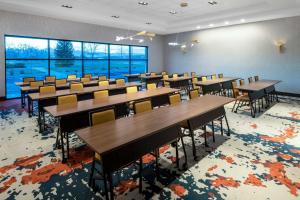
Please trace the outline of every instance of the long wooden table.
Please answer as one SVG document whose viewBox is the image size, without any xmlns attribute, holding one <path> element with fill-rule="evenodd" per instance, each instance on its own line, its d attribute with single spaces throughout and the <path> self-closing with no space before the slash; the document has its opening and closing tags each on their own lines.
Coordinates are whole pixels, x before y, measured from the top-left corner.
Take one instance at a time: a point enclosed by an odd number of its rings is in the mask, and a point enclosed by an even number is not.
<svg viewBox="0 0 300 200">
<path fill-rule="evenodd" d="M 233 77 L 222 77 L 224 78 L 219 78 L 212 80 L 200 81 L 196 83 L 196 85 L 201 87 L 204 94 L 217 91 L 218 92 L 222 90 L 223 89 L 232 89 L 232 85 L 231 82 L 239 79 L 241 78 Z"/>
<path fill-rule="evenodd" d="M 112 199 L 113 197 L 113 187 L 111 181 L 112 173 L 127 164 L 137 160 L 144 155 L 163 145 L 173 141 L 182 136 L 179 124 L 180 123 L 186 120 L 191 120 L 194 126 L 202 126 L 209 121 L 216 119 L 219 113 L 218 110 L 224 110 L 224 105 L 233 101 L 235 99 L 224 97 L 207 95 L 202 97 L 201 97 L 172 106 L 164 107 L 140 114 L 127 118 L 123 118 L 83 129 L 75 132 L 87 145 L 101 156 L 104 171 L 108 174 L 110 185 L 110 191 Z"/>
<path fill-rule="evenodd" d="M 59 128 L 61 137 L 62 151 L 62 157 L 65 162 L 66 158 L 64 148 L 64 143 L 62 135 L 65 133 L 67 134 L 77 129 L 89 126 L 89 112 L 105 108 L 114 107 L 117 117 L 120 117 L 124 115 L 124 104 L 127 112 L 127 103 L 133 101 L 137 101 L 145 99 L 151 99 L 153 106 L 157 106 L 164 105 L 168 103 L 168 95 L 180 91 L 176 89 L 167 88 L 163 87 L 164 88 L 158 88 L 154 90 L 148 90 L 130 94 L 122 94 L 111 96 L 107 98 L 100 99 L 94 100 L 95 99 L 81 101 L 75 104 L 63 105 L 59 105 L 49 106 L 44 108 L 46 112 L 51 113 L 49 114 L 59 120 Z M 68 151 L 68 141 L 67 139 L 67 153 Z"/>
<path fill-rule="evenodd" d="M 140 81 L 140 77 L 139 79 L 140 74 L 125 74 L 123 75 L 127 78 L 128 82 L 131 82 Z"/>
<path fill-rule="evenodd" d="M 190 77 L 180 77 L 176 78 L 172 78 L 164 79 L 162 80 L 170 83 L 170 87 L 173 88 L 188 89 L 188 88 L 190 84 L 190 81 L 193 79 Z"/>
<path fill-rule="evenodd" d="M 140 79 L 147 84 L 152 83 L 156 83 L 156 84 L 160 82 L 162 77 L 162 75 L 155 75 L 151 76 L 152 75 L 148 76 L 139 76 Z"/>
<path fill-rule="evenodd" d="M 254 108 L 253 107 L 253 102 L 257 101 L 255 100 L 261 99 L 265 97 L 267 97 L 271 94 L 272 94 L 276 95 L 276 98 L 278 102 L 278 98 L 276 93 L 275 85 L 281 82 L 280 80 L 261 80 L 254 82 L 240 86 L 239 86 L 236 88 L 243 92 L 247 92 L 249 97 L 250 102 L 251 114 L 254 119 L 256 113 L 256 109 Z M 269 103 L 269 98 L 266 98 L 267 107 L 269 106 L 270 102 Z"/>
</svg>

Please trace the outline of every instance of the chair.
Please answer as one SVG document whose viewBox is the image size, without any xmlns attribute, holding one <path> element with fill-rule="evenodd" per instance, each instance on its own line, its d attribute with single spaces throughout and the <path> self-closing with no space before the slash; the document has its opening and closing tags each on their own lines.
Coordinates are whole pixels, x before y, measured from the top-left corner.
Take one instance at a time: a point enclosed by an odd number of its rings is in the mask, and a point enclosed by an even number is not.
<svg viewBox="0 0 300 200">
<path fill-rule="evenodd" d="M 90 82 L 91 79 L 88 77 L 83 77 L 85 78 L 81 78 L 80 81 L 80 82 L 85 83 Z"/>
<path fill-rule="evenodd" d="M 255 82 L 259 81 L 259 76 L 254 76 L 254 78 Z"/>
<path fill-rule="evenodd" d="M 56 87 L 57 86 L 66 85 L 67 84 L 67 80 L 65 79 L 56 79 L 55 82 Z"/>
<path fill-rule="evenodd" d="M 98 91 L 94 92 L 94 99 L 96 99 L 107 98 L 109 95 L 109 91 L 107 90 L 100 90 L 102 91 Z"/>
<path fill-rule="evenodd" d="M 196 72 L 191 72 L 191 76 L 192 78 L 196 77 Z"/>
<path fill-rule="evenodd" d="M 106 81 L 107 79 L 107 77 L 105 76 L 99 76 L 98 80 L 101 81 Z"/>
<path fill-rule="evenodd" d="M 162 76 L 167 75 L 167 72 L 165 71 L 164 70 L 161 74 Z"/>
<path fill-rule="evenodd" d="M 45 79 L 45 81 L 49 82 L 53 82 L 54 83 L 56 79 L 56 77 L 54 76 L 46 76 Z"/>
<path fill-rule="evenodd" d="M 121 86 L 125 85 L 125 79 L 116 79 L 116 84 L 117 86 Z"/>
<path fill-rule="evenodd" d="M 77 95 L 73 94 L 71 95 L 59 96 L 57 99 L 57 104 L 59 105 L 63 105 L 68 104 L 77 103 Z"/>
<path fill-rule="evenodd" d="M 134 113 L 136 114 L 148 111 L 151 111 L 152 109 L 152 107 L 151 100 L 145 100 L 147 101 L 138 102 L 134 103 Z"/>
<path fill-rule="evenodd" d="M 56 87 L 52 85 L 48 85 L 50 86 L 41 86 L 39 89 L 39 93 L 42 94 L 55 93 L 56 91 Z"/>
<path fill-rule="evenodd" d="M 82 88 L 84 88 L 82 83 L 72 83 L 70 86 L 70 90 L 73 91 L 80 91 L 84 89 Z"/>
<path fill-rule="evenodd" d="M 251 77 L 249 77 L 248 80 L 249 83 L 252 83 L 253 82 L 253 78 Z"/>
<path fill-rule="evenodd" d="M 213 80 L 217 79 L 216 73 L 215 75 L 214 73 L 211 77 L 212 81 Z"/>
<path fill-rule="evenodd" d="M 174 75 L 173 73 L 173 78 L 178 78 L 178 74 L 176 72 Z"/>
<path fill-rule="evenodd" d="M 192 80 L 192 89 L 196 89 L 199 90 L 200 88 L 200 87 L 196 85 L 198 81 L 198 78 L 197 77 L 193 77 Z"/>
<path fill-rule="evenodd" d="M 130 86 L 132 87 L 128 87 L 127 86 L 126 91 L 127 94 L 134 93 L 138 92 L 138 90 L 137 86 Z"/>
<path fill-rule="evenodd" d="M 32 87 L 39 87 L 44 85 L 44 82 L 42 81 L 31 81 L 30 83 L 29 81 L 29 86 Z"/>
<path fill-rule="evenodd" d="M 220 78 L 220 79 L 224 77 L 223 74 L 218 74 L 218 78 Z"/>
<path fill-rule="evenodd" d="M 203 82 L 207 81 L 207 77 L 206 76 L 202 76 L 201 79 Z"/>
<path fill-rule="evenodd" d="M 153 90 L 157 88 L 156 84 L 154 83 L 150 83 L 148 84 L 147 85 L 147 90 Z"/>
<path fill-rule="evenodd" d="M 82 77 L 85 78 L 89 78 L 91 81 L 92 77 L 92 74 L 86 74 Z"/>
<path fill-rule="evenodd" d="M 189 75 L 186 71 L 186 73 L 184 73 L 183 77 L 186 77 L 184 78 L 189 77 Z"/>
<path fill-rule="evenodd" d="M 164 81 L 167 80 L 169 79 L 169 76 L 167 75 L 163 75 L 163 83 L 164 87 L 170 87 L 170 83 L 168 81 Z"/>
<path fill-rule="evenodd" d="M 235 108 L 236 108 L 235 112 L 237 112 L 238 108 L 239 107 L 243 106 L 243 104 L 248 102 L 249 103 L 250 101 L 247 93 L 240 94 L 240 92 L 237 88 L 237 82 L 235 81 L 232 82 L 233 93 L 233 97 L 236 99 L 234 105 L 232 109 L 232 113 L 233 112 Z M 240 85 L 241 85 L 245 84 L 242 82 L 245 80 L 240 80 Z M 237 107 L 234 106 L 236 106 L 236 105 L 237 103 Z M 242 105 L 239 104 L 242 103 Z"/>
<path fill-rule="evenodd" d="M 142 77 L 146 77 L 146 75 L 147 74 L 143 73 L 139 75 Z"/>
<path fill-rule="evenodd" d="M 109 86 L 109 81 L 107 80 L 103 80 L 105 81 L 99 81 L 99 86 Z"/>
<path fill-rule="evenodd" d="M 35 77 L 26 77 L 24 78 L 23 79 L 24 84 L 25 83 L 29 83 L 36 80 Z"/>
<path fill-rule="evenodd" d="M 75 75 L 68 75 L 67 78 L 69 80 L 73 80 L 77 79 L 77 76 Z"/>
<path fill-rule="evenodd" d="M 194 89 L 194 90 L 189 91 L 189 97 L 190 99 L 194 99 L 199 97 L 199 93 L 198 89 Z"/>
<path fill-rule="evenodd" d="M 151 76 L 156 76 L 156 73 L 155 72 L 151 72 L 150 75 Z"/>
<path fill-rule="evenodd" d="M 181 103 L 181 95 L 179 93 L 175 94 L 169 95 L 169 103 L 170 105 L 174 105 L 180 103 Z"/>
</svg>

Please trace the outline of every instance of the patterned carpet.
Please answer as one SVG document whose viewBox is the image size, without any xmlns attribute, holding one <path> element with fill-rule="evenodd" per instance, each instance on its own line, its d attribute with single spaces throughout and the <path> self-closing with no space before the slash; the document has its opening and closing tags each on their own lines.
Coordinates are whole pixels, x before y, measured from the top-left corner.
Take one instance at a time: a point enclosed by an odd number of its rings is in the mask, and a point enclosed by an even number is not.
<svg viewBox="0 0 300 200">
<path fill-rule="evenodd" d="M 153 170 L 154 156 L 146 155 L 143 159 L 144 165 L 143 194 L 138 193 L 137 167 L 133 165 L 116 173 L 114 177 L 115 193 L 118 199 L 241 199 L 300 199 L 300 101 L 285 101 L 276 104 L 256 118 L 251 118 L 247 109 L 236 113 L 230 111 L 232 104 L 226 106 L 228 118 L 232 133 L 230 137 L 221 136 L 219 128 L 216 134 L 216 143 L 209 139 L 210 147 L 205 148 L 203 144 L 204 140 L 200 131 L 196 134 L 197 142 L 197 153 L 201 159 L 195 163 L 191 155 L 191 142 L 189 138 L 185 138 L 189 161 L 189 169 L 186 171 L 176 170 L 174 148 L 169 145 L 161 148 L 160 174 L 157 179 Z M 72 142 L 71 158 L 67 164 L 61 164 L 60 159 L 60 150 L 54 150 L 56 124 L 55 120 L 50 118 L 47 122 L 49 126 L 47 133 L 42 134 L 38 133 L 36 118 L 29 118 L 25 110 L 19 108 L 19 101 L 0 102 L 0 114 L 1 118 L 0 125 L 0 199 L 101 199 L 103 194 L 101 189 L 96 194 L 91 190 L 87 183 L 93 153 L 73 135 Z M 102 189 L 102 182 L 96 183 Z"/>
</svg>

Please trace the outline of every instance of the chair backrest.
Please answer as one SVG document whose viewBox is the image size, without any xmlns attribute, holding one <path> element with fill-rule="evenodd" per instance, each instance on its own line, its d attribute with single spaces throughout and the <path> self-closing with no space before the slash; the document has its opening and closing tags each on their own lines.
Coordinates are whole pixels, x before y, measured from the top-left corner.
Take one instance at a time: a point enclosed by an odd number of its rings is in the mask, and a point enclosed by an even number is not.
<svg viewBox="0 0 300 200">
<path fill-rule="evenodd" d="M 31 81 L 29 84 L 30 87 L 39 87 L 44 85 L 44 82 L 42 81 Z"/>
<path fill-rule="evenodd" d="M 77 95 L 73 94 L 71 95 L 59 96 L 57 100 L 59 106 L 60 105 L 69 104 L 73 103 L 77 103 Z"/>
<path fill-rule="evenodd" d="M 239 82 L 240 86 L 244 85 L 245 83 L 244 79 L 240 79 Z"/>
<path fill-rule="evenodd" d="M 116 79 L 116 85 L 122 85 L 120 86 L 125 85 L 125 79 Z"/>
<path fill-rule="evenodd" d="M 192 83 L 194 83 L 194 84 L 198 82 L 198 78 L 197 77 L 193 77 L 192 79 Z"/>
<path fill-rule="evenodd" d="M 137 86 L 130 86 L 132 87 L 127 87 L 126 90 L 127 94 L 131 93 L 135 93 L 139 91 L 138 90 Z"/>
<path fill-rule="evenodd" d="M 92 80 L 88 77 L 84 77 L 79 80 L 83 83 L 91 82 L 89 81 Z"/>
<path fill-rule="evenodd" d="M 72 80 L 76 79 L 78 77 L 75 75 L 69 75 L 68 74 L 67 79 Z"/>
<path fill-rule="evenodd" d="M 215 75 L 214 73 L 211 77 L 212 81 L 213 80 L 217 79 L 216 73 Z"/>
<path fill-rule="evenodd" d="M 201 77 L 201 79 L 203 82 L 207 81 L 207 77 L 206 76 L 202 76 L 204 77 Z"/>
<path fill-rule="evenodd" d="M 56 87 L 52 85 L 48 85 L 50 86 L 42 86 L 39 88 L 39 92 L 40 94 L 55 93 L 56 91 Z"/>
<path fill-rule="evenodd" d="M 196 72 L 191 72 L 191 77 L 196 77 Z"/>
<path fill-rule="evenodd" d="M 86 74 L 82 77 L 85 78 L 89 78 L 91 81 L 92 77 L 92 74 Z"/>
<path fill-rule="evenodd" d="M 161 74 L 162 76 L 167 75 L 167 72 L 163 71 Z"/>
<path fill-rule="evenodd" d="M 56 81 L 55 79 L 55 84 L 56 86 L 63 85 L 67 84 L 67 80 L 65 79 L 57 79 Z"/>
<path fill-rule="evenodd" d="M 183 77 L 189 77 L 189 73 L 185 72 L 183 75 Z"/>
<path fill-rule="evenodd" d="M 97 80 L 102 81 L 106 81 L 107 79 L 107 77 L 105 76 L 99 76 L 99 79 Z"/>
<path fill-rule="evenodd" d="M 223 78 L 224 77 L 223 74 L 218 74 L 218 78 Z"/>
<path fill-rule="evenodd" d="M 90 125 L 92 126 L 103 123 L 110 121 L 116 120 L 115 119 L 115 114 L 114 109 L 109 109 L 107 110 L 91 112 L 90 115 Z"/>
<path fill-rule="evenodd" d="M 189 95 L 190 99 L 198 98 L 199 96 L 199 91 L 196 89 L 194 90 L 189 91 Z"/>
<path fill-rule="evenodd" d="M 94 99 L 107 98 L 109 95 L 109 91 L 107 90 L 101 90 L 103 91 L 98 91 L 94 92 Z"/>
<path fill-rule="evenodd" d="M 79 91 L 84 89 L 82 88 L 84 88 L 82 83 L 73 83 L 70 85 L 70 89 L 73 91 Z"/>
<path fill-rule="evenodd" d="M 109 86 L 109 81 L 107 80 L 103 80 L 105 81 L 99 81 L 99 86 Z"/>
<path fill-rule="evenodd" d="M 176 74 L 173 74 L 173 78 L 178 78 L 178 74 L 174 73 Z"/>
<path fill-rule="evenodd" d="M 239 90 L 237 88 L 237 82 L 235 81 L 230 82 L 232 83 L 233 93 L 233 97 L 236 98 L 239 96 Z"/>
<path fill-rule="evenodd" d="M 169 104 L 172 105 L 176 104 L 181 102 L 181 98 L 180 94 L 172 94 L 174 95 L 170 95 L 169 98 Z"/>
<path fill-rule="evenodd" d="M 169 76 L 167 75 L 163 75 L 163 79 L 165 80 L 169 78 Z"/>
<path fill-rule="evenodd" d="M 151 111 L 152 109 L 152 105 L 150 100 L 145 101 L 139 102 L 134 103 L 134 111 L 136 114 L 148 111 Z"/>
<path fill-rule="evenodd" d="M 259 76 L 254 76 L 255 81 L 259 81 Z"/>
<path fill-rule="evenodd" d="M 33 81 L 35 81 L 35 77 L 27 77 L 23 78 L 23 80 L 24 83 L 29 83 Z"/>
<path fill-rule="evenodd" d="M 156 76 L 156 73 L 155 72 L 151 72 L 150 75 L 151 76 Z"/>
<path fill-rule="evenodd" d="M 147 84 L 147 90 L 153 90 L 157 88 L 156 83 L 151 83 Z"/>
<path fill-rule="evenodd" d="M 249 77 L 248 80 L 249 83 L 252 83 L 253 82 L 253 78 L 251 77 Z"/>
<path fill-rule="evenodd" d="M 145 77 L 146 75 L 147 74 L 143 73 L 139 75 L 142 77 Z"/>
<path fill-rule="evenodd" d="M 55 82 L 56 78 L 55 76 L 46 76 L 45 79 L 45 81 L 50 82 Z"/>
</svg>

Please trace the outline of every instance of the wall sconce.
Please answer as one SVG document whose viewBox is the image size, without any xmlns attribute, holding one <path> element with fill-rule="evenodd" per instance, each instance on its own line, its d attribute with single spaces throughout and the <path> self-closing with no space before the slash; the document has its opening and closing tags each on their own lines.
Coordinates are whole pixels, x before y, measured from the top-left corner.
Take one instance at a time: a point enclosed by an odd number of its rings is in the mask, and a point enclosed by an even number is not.
<svg viewBox="0 0 300 200">
<path fill-rule="evenodd" d="M 274 42 L 275 45 L 278 49 L 279 53 L 283 53 L 285 49 L 286 41 L 284 40 L 277 40 L 275 41 Z"/>
</svg>

